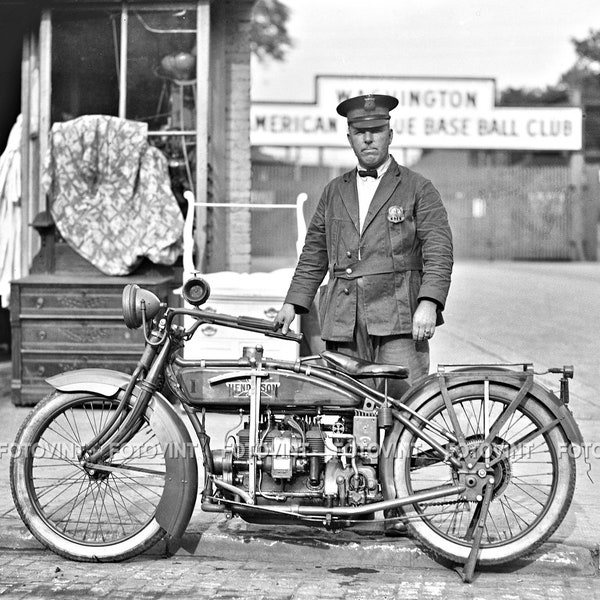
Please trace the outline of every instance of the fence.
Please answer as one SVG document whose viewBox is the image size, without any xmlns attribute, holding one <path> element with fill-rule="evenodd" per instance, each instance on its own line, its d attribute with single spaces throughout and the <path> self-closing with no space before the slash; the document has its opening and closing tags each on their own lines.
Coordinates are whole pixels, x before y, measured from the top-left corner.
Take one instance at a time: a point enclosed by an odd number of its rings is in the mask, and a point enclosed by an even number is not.
<svg viewBox="0 0 600 600">
<path fill-rule="evenodd" d="M 465 171 L 454 172 L 437 167 L 434 173 L 428 174 L 441 194 L 448 212 L 453 232 L 456 258 L 520 260 L 554 260 L 569 259 L 573 257 L 573 200 L 570 185 L 570 172 L 568 167 L 472 167 Z"/>
<path fill-rule="evenodd" d="M 574 206 L 570 183 L 570 172 L 567 166 L 535 167 L 476 167 L 458 168 L 438 164 L 427 169 L 415 168 L 432 180 L 444 199 L 453 232 L 456 258 L 519 260 L 566 260 L 574 258 L 573 219 Z M 310 219 L 325 183 L 345 169 L 287 165 L 255 165 L 253 167 L 253 202 L 287 203 L 294 202 L 299 192 L 308 193 L 305 214 Z M 252 253 L 255 260 L 271 261 L 277 266 L 287 266 L 295 264 L 296 220 L 294 211 L 252 211 Z"/>
<path fill-rule="evenodd" d="M 294 203 L 299 193 L 306 193 L 308 198 L 304 206 L 304 220 L 308 221 L 314 212 L 324 186 L 333 178 L 348 169 L 293 165 L 254 164 L 252 170 L 252 202 L 258 204 L 285 204 Z M 294 266 L 297 258 L 296 242 L 298 236 L 296 212 L 292 210 L 287 211 L 281 210 L 251 210 L 251 237 L 253 270 L 269 270 L 273 268 Z"/>
</svg>

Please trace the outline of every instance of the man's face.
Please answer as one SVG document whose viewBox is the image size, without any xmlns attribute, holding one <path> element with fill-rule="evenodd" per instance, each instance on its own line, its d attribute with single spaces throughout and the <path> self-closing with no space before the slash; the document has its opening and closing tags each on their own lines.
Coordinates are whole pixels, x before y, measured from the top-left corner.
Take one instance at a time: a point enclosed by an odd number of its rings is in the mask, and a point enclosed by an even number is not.
<svg viewBox="0 0 600 600">
<path fill-rule="evenodd" d="M 382 126 L 373 128 L 358 128 L 353 126 L 349 126 L 347 137 L 360 165 L 367 168 L 376 168 L 383 164 L 387 158 L 389 147 L 392 141 L 393 133 L 388 124 Z"/>
</svg>

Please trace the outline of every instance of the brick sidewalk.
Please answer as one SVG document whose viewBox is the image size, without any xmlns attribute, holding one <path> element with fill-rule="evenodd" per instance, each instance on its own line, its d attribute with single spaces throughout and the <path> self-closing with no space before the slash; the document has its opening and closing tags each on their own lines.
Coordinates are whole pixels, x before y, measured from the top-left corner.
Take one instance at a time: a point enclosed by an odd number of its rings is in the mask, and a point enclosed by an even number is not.
<svg viewBox="0 0 600 600">
<path fill-rule="evenodd" d="M 284 560 L 228 559 L 206 556 L 159 558 L 137 558 L 120 564 L 78 563 L 67 561 L 46 552 L 22 552 L 2 554 L 3 567 L 0 576 L 0 598 L 45 600 L 65 596 L 75 598 L 115 598 L 119 600 L 131 600 L 169 598 L 209 598 L 217 600 L 371 600 L 376 599 L 447 600 L 455 598 L 476 598 L 480 600 L 563 600 L 599 600 L 600 592 L 596 577 L 554 568 L 542 573 L 525 573 L 521 571 L 493 571 L 480 573 L 471 585 L 464 584 L 453 570 L 380 565 L 368 560 L 359 565 L 340 563 L 319 564 L 306 552 L 304 561 L 289 563 Z"/>
<path fill-rule="evenodd" d="M 576 366 L 571 405 L 590 451 L 589 465 L 579 458 L 577 485 L 573 505 L 559 531 L 530 560 L 479 575 L 472 588 L 465 588 L 456 574 L 425 556 L 410 539 L 391 540 L 375 533 L 368 536 L 347 532 L 335 535 L 302 528 L 259 527 L 196 511 L 185 538 L 187 549 L 168 559 L 160 558 L 161 546 L 153 554 L 117 565 L 85 565 L 66 561 L 46 551 L 28 534 L 12 508 L 6 456 L 0 458 L 0 549 L 3 565 L 0 577 L 0 597 L 48 597 L 55 592 L 81 597 L 157 598 L 174 596 L 228 598 L 461 598 L 470 589 L 476 598 L 598 598 L 598 544 L 600 540 L 600 505 L 597 500 L 600 480 L 600 455 L 597 451 L 600 421 L 597 399 L 597 346 L 600 335 L 600 321 L 595 318 L 600 304 L 600 266 L 594 264 L 473 263 L 457 265 L 444 327 L 439 329 L 433 342 L 433 363 L 534 361 L 537 370 L 570 363 Z M 29 409 L 13 407 L 6 391 L 10 377 L 7 365 L 0 364 L 0 378 L 5 393 L 0 395 L 0 443 L 10 443 Z M 557 387 L 557 378 L 545 378 L 549 386 Z"/>
</svg>

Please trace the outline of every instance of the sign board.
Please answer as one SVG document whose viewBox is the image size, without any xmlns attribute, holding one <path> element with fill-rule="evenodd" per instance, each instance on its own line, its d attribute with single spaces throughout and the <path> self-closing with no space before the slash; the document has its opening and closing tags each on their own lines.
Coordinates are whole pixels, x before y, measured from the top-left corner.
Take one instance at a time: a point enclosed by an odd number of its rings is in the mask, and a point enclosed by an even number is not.
<svg viewBox="0 0 600 600">
<path fill-rule="evenodd" d="M 251 109 L 251 145 L 258 146 L 330 147 L 348 146 L 346 119 L 337 115 L 335 108 L 341 101 L 357 95 L 376 93 L 394 95 L 399 101 L 398 107 L 391 112 L 391 126 L 394 132 L 391 148 L 579 151 L 582 147 L 582 109 L 574 107 L 496 107 L 495 102 L 495 81 L 491 79 L 465 78 L 371 77 L 316 76 L 315 102 L 253 102 Z"/>
</svg>

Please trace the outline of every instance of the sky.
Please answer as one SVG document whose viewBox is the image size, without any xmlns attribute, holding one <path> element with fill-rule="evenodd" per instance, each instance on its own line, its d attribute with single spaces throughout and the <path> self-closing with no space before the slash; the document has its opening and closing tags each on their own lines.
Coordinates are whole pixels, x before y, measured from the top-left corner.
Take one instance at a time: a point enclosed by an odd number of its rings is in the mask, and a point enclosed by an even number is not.
<svg viewBox="0 0 600 600">
<path fill-rule="evenodd" d="M 543 88 L 557 83 L 561 75 L 575 63 L 576 55 L 571 39 L 587 38 L 591 29 L 600 29 L 600 0 L 411 0 L 281 0 L 292 10 L 288 28 L 294 44 L 283 63 L 269 61 L 263 64 L 254 59 L 252 65 L 252 98 L 256 101 L 280 101 L 309 102 L 314 100 L 315 75 L 349 75 L 449 77 L 479 77 L 495 79 L 498 91 L 509 87 Z"/>
</svg>

